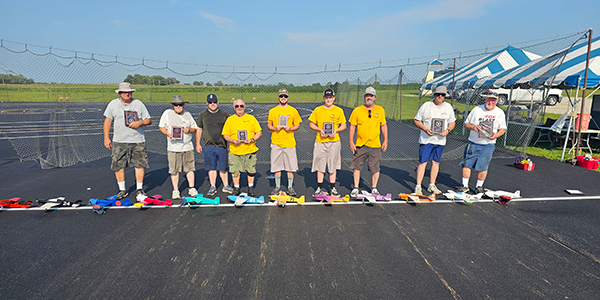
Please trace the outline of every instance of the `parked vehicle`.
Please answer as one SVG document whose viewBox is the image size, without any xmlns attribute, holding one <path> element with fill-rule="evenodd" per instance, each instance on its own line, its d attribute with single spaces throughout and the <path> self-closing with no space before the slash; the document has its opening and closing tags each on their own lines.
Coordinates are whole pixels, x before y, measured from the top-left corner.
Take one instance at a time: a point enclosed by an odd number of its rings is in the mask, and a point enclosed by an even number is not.
<svg viewBox="0 0 600 300">
<path fill-rule="evenodd" d="M 510 97 L 512 106 L 513 105 L 536 103 L 544 103 L 549 106 L 553 106 L 562 101 L 563 90 L 551 88 L 547 92 L 542 88 L 535 88 L 528 89 L 516 88 L 512 89 L 512 95 L 511 93 L 511 89 L 499 88 L 496 89 L 490 89 L 485 93 L 480 94 L 480 98 L 485 98 L 486 95 L 490 93 L 496 93 L 498 96 L 498 101 L 497 105 L 507 105 Z M 545 100 L 543 97 L 545 93 L 546 95 Z"/>
</svg>

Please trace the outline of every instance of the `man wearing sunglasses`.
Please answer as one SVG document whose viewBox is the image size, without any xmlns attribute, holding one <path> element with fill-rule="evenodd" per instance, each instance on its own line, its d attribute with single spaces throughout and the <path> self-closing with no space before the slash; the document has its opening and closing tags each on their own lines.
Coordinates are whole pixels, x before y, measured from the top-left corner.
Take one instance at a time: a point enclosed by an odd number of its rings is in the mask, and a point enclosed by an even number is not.
<svg viewBox="0 0 600 300">
<path fill-rule="evenodd" d="M 488 173 L 488 169 L 495 147 L 496 139 L 504 134 L 507 128 L 505 114 L 503 110 L 496 106 L 498 99 L 497 94 L 491 93 L 486 96 L 485 100 L 485 104 L 475 107 L 469 114 L 463 125 L 466 129 L 470 130 L 469 143 L 465 149 L 463 159 L 459 165 L 462 166 L 462 186 L 458 188 L 458 192 L 469 192 L 468 185 L 471 173 L 471 169 L 477 170 L 477 180 L 475 193 L 485 193 L 483 185 Z"/>
<path fill-rule="evenodd" d="M 333 196 L 340 196 L 335 186 L 337 170 L 341 168 L 341 145 L 339 133 L 346 129 L 346 119 L 342 109 L 334 105 L 335 99 L 335 94 L 333 90 L 329 88 L 324 91 L 323 96 L 324 105 L 318 107 L 314 109 L 309 118 L 310 123 L 309 126 L 312 130 L 317 131 L 313 152 L 312 172 L 317 172 L 317 182 L 318 186 L 313 195 L 326 193 L 323 188 L 324 175 L 326 170 L 329 170 L 330 193 Z"/>
<path fill-rule="evenodd" d="M 112 151 L 112 157 L 111 168 L 115 173 L 116 178 L 119 190 L 117 194 L 117 199 L 121 200 L 127 197 L 128 193 L 125 184 L 125 167 L 132 167 L 135 169 L 136 185 L 136 197 L 145 198 L 146 195 L 143 190 L 143 182 L 145 174 L 145 168 L 149 168 L 145 142 L 144 127 L 153 123 L 145 105 L 140 101 L 132 97 L 132 93 L 136 90 L 131 88 L 130 83 L 124 82 L 119 84 L 119 88 L 115 92 L 119 94 L 119 98 L 112 100 L 108 105 L 104 113 L 105 119 L 103 127 L 104 140 L 104 144 L 106 148 Z M 111 126 L 114 126 L 112 142 L 109 135 Z"/>
<path fill-rule="evenodd" d="M 208 173 L 210 187 L 207 195 L 213 197 L 217 192 L 216 184 L 217 178 L 217 171 L 223 183 L 222 192 L 231 194 L 233 190 L 228 183 L 228 178 L 227 169 L 228 163 L 227 142 L 221 134 L 225 123 L 230 114 L 219 108 L 219 103 L 216 94 L 209 94 L 207 97 L 207 104 L 208 108 L 200 114 L 197 120 L 198 129 L 196 132 L 196 151 L 199 153 L 204 153 L 204 168 Z M 204 139 L 204 147 L 201 146 L 201 139 Z"/>
<path fill-rule="evenodd" d="M 194 147 L 192 142 L 193 134 L 198 129 L 195 121 L 190 113 L 184 109 L 185 103 L 181 95 L 173 96 L 172 103 L 172 109 L 165 110 L 162 115 L 159 122 L 159 129 L 163 134 L 167 136 L 167 154 L 169 170 L 173 188 L 172 199 L 177 200 L 181 199 L 179 188 L 179 173 L 183 171 L 186 175 L 189 187 L 188 191 L 189 197 L 195 197 L 198 193 L 194 187 L 195 179 L 194 175 L 195 169 Z"/>
<path fill-rule="evenodd" d="M 268 129 L 272 131 L 271 138 L 271 172 L 274 173 L 275 181 L 275 187 L 270 194 L 277 195 L 281 190 L 281 170 L 287 171 L 288 186 L 287 190 L 289 195 L 294 197 L 297 195 L 293 187 L 294 172 L 298 171 L 298 166 L 294 131 L 298 130 L 302 121 L 297 109 L 288 105 L 289 95 L 287 89 L 280 89 L 278 97 L 279 104 L 268 112 Z"/>
<path fill-rule="evenodd" d="M 436 194 L 442 194 L 435 184 L 439 170 L 439 166 L 441 158 L 446 142 L 446 137 L 455 126 L 456 118 L 452 106 L 444 101 L 448 94 L 445 86 L 441 86 L 436 88 L 433 94 L 434 99 L 423 104 L 418 111 L 414 119 L 415 125 L 420 129 L 419 144 L 419 163 L 416 173 L 416 184 L 414 194 L 422 194 L 422 182 L 428 161 L 432 161 L 430 173 L 430 182 L 427 191 Z"/>
<path fill-rule="evenodd" d="M 365 163 L 368 159 L 368 169 L 372 174 L 371 193 L 375 194 L 379 194 L 377 187 L 378 180 L 380 175 L 380 163 L 382 156 L 382 151 L 386 152 L 388 144 L 388 133 L 387 124 L 383 107 L 374 104 L 376 97 L 376 91 L 372 86 L 365 89 L 364 98 L 364 105 L 355 108 L 352 113 L 349 119 L 350 124 L 349 137 L 349 142 L 350 148 L 354 155 L 350 168 L 353 169 L 354 188 L 351 192 L 351 197 L 355 197 L 359 194 L 360 172 Z M 380 134 L 382 134 L 384 139 L 383 144 L 380 139 Z M 357 139 L 355 144 L 354 137 L 355 131 Z"/>
<path fill-rule="evenodd" d="M 252 197 L 256 197 L 254 186 L 256 171 L 256 164 L 257 160 L 256 153 L 258 149 L 256 142 L 262 135 L 262 130 L 257 120 L 254 116 L 245 113 L 245 105 L 244 101 L 240 99 L 236 99 L 233 104 L 235 111 L 235 115 L 229 116 L 223 127 L 222 134 L 226 141 L 229 142 L 229 171 L 232 175 L 232 180 L 234 184 L 233 195 L 240 195 L 240 172 L 246 172 L 248 177 L 248 195 Z"/>
</svg>

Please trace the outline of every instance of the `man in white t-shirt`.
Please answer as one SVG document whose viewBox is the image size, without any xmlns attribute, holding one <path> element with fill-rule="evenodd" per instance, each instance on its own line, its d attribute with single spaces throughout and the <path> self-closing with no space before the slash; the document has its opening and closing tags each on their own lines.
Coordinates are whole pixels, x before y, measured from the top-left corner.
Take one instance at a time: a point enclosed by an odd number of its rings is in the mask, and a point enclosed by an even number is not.
<svg viewBox="0 0 600 300">
<path fill-rule="evenodd" d="M 454 129 L 456 120 L 452 106 L 444 101 L 448 94 L 445 86 L 441 86 L 436 88 L 433 94 L 434 99 L 423 104 L 418 111 L 414 119 L 415 125 L 420 129 L 419 144 L 419 164 L 417 168 L 415 194 L 422 194 L 422 188 L 421 183 L 423 179 L 428 161 L 432 161 L 430 173 L 430 182 L 427 191 L 436 194 L 442 194 L 435 184 L 439 170 L 439 165 L 446 142 L 446 136 Z"/>
<path fill-rule="evenodd" d="M 494 93 L 487 95 L 485 100 L 485 104 L 475 107 L 469 114 L 464 124 L 465 129 L 470 130 L 469 143 L 466 148 L 464 154 L 464 158 L 459 165 L 462 166 L 462 186 L 458 188 L 458 192 L 469 192 L 468 184 L 472 169 L 477 170 L 477 181 L 475 191 L 477 193 L 484 193 L 483 184 L 487 176 L 489 163 L 490 163 L 495 147 L 496 139 L 504 134 L 507 128 L 505 114 L 503 110 L 496 106 L 499 97 Z"/>
<path fill-rule="evenodd" d="M 167 136 L 167 154 L 169 169 L 173 188 L 172 199 L 176 200 L 181 199 L 179 188 L 179 173 L 183 171 L 186 175 L 189 187 L 188 191 L 189 197 L 195 197 L 198 193 L 194 186 L 195 179 L 194 175 L 195 169 L 194 146 L 192 140 L 198 127 L 194 119 L 188 111 L 184 110 L 185 103 L 181 95 L 173 96 L 172 103 L 173 109 L 168 109 L 163 112 L 159 122 L 159 129 L 163 134 Z"/>
</svg>

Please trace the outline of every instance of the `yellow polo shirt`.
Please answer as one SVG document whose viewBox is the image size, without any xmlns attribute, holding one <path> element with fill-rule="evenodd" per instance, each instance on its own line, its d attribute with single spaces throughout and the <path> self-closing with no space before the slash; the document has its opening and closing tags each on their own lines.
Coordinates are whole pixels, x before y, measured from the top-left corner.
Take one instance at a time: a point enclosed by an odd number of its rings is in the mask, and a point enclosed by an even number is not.
<svg viewBox="0 0 600 300">
<path fill-rule="evenodd" d="M 356 146 L 358 147 L 365 146 L 373 148 L 381 148 L 380 131 L 382 125 L 386 124 L 385 113 L 384 108 L 376 104 L 371 110 L 371 116 L 369 119 L 369 110 L 363 105 L 355 108 L 352 113 L 349 120 L 350 124 L 356 126 L 357 139 Z"/>
<path fill-rule="evenodd" d="M 323 105 L 316 108 L 309 117 L 309 121 L 315 123 L 319 128 L 323 128 L 323 122 L 333 122 L 336 130 L 341 123 L 345 123 L 346 119 L 343 110 L 335 105 L 330 108 L 327 108 Z M 320 143 L 340 141 L 339 133 L 336 133 L 335 137 L 322 137 L 318 131 L 315 141 Z"/>
</svg>

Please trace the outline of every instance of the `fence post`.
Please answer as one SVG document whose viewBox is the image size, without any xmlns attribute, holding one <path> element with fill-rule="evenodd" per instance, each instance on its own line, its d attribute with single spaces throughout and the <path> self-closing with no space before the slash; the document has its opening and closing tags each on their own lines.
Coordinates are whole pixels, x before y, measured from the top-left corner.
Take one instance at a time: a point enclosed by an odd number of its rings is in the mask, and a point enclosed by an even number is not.
<svg viewBox="0 0 600 300">
<path fill-rule="evenodd" d="M 10 101 L 8 87 L 3 77 L 2 79 L 3 83 L 5 86 L 7 98 L 7 102 L 9 102 Z"/>
</svg>

